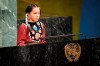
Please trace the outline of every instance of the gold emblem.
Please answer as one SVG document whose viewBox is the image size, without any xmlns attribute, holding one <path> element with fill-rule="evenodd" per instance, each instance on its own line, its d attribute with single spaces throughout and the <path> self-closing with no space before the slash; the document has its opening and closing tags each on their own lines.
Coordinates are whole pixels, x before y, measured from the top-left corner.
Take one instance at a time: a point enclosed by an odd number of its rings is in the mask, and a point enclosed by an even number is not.
<svg viewBox="0 0 100 66">
<path fill-rule="evenodd" d="M 81 53 L 81 48 L 79 44 L 77 43 L 71 43 L 69 44 L 68 44 L 64 47 L 65 55 L 69 62 L 78 61 L 79 58 Z"/>
</svg>

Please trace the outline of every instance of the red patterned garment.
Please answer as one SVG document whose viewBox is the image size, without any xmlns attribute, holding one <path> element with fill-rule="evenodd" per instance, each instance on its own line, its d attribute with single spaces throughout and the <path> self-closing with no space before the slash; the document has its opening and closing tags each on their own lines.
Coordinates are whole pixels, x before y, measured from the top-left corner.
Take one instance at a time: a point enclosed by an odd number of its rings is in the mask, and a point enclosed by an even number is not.
<svg viewBox="0 0 100 66">
<path fill-rule="evenodd" d="M 23 23 L 19 27 L 17 31 L 17 46 L 25 46 L 26 44 L 29 44 L 29 43 L 40 43 L 40 44 L 45 44 L 46 41 L 45 40 L 44 37 L 45 37 L 45 27 L 44 27 L 44 24 L 42 22 L 35 22 L 36 23 L 28 22 L 28 24 L 29 26 L 27 27 L 27 25 L 25 23 Z M 28 28 L 28 27 L 30 27 Z M 40 37 L 42 37 L 40 38 Z M 41 39 L 42 38 L 42 39 Z"/>
</svg>

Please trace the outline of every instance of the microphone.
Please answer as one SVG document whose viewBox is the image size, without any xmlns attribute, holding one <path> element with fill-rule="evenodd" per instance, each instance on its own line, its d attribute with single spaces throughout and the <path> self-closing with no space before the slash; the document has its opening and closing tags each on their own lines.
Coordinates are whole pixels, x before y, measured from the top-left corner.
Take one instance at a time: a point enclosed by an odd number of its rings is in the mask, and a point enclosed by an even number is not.
<svg viewBox="0 0 100 66">
<path fill-rule="evenodd" d="M 52 38 L 63 37 L 69 37 L 74 36 L 83 35 L 83 33 L 80 33 L 76 34 L 71 34 L 63 35 L 51 36 L 44 37 L 40 37 L 40 39 L 45 39 Z"/>
</svg>

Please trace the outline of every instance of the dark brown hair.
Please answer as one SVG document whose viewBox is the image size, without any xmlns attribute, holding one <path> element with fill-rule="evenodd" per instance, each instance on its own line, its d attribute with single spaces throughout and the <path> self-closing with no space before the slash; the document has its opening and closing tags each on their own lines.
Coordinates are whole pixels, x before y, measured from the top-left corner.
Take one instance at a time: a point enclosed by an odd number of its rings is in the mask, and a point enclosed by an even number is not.
<svg viewBox="0 0 100 66">
<path fill-rule="evenodd" d="M 40 7 L 36 4 L 32 4 L 28 6 L 27 5 L 27 9 L 26 7 L 25 13 L 30 13 L 34 7 Z"/>
</svg>

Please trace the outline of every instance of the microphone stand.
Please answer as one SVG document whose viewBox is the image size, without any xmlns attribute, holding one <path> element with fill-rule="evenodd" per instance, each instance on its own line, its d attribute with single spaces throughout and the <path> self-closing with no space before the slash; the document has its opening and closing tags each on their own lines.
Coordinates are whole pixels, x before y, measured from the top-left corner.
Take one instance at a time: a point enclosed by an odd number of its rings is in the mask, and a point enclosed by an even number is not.
<svg viewBox="0 0 100 66">
<path fill-rule="evenodd" d="M 46 39 L 51 38 L 62 37 L 67 37 L 74 36 L 83 35 L 83 33 L 78 33 L 80 34 L 71 34 L 63 35 L 51 36 L 44 37 L 40 37 L 40 39 Z"/>
<path fill-rule="evenodd" d="M 80 33 L 76 34 L 71 34 L 63 35 L 51 36 L 44 37 L 40 37 L 40 39 L 47 39 L 51 38 L 64 37 L 69 37 L 74 36 L 83 35 L 83 33 Z M 27 43 L 27 45 L 40 44 L 46 44 L 46 42 L 42 43 L 36 42 L 30 42 L 32 43 Z"/>
</svg>

